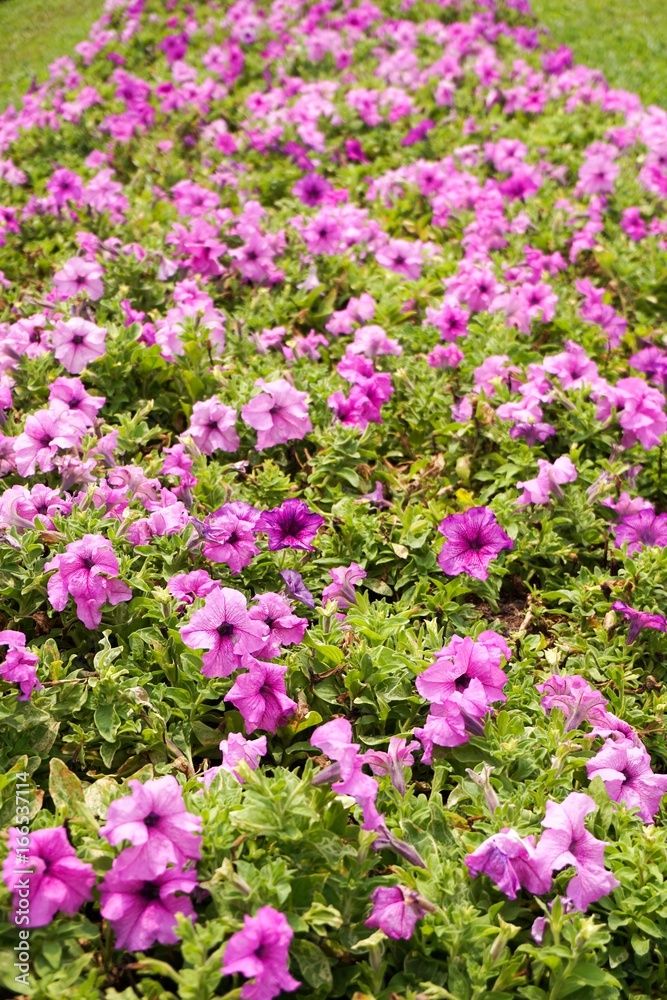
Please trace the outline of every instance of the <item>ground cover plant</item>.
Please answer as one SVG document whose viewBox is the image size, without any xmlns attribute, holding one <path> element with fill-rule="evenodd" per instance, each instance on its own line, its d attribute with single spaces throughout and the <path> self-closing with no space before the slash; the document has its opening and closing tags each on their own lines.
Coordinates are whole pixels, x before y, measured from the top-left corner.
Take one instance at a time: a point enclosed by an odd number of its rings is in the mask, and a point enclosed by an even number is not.
<svg viewBox="0 0 667 1000">
<path fill-rule="evenodd" d="M 0 640 L 3 866 L 0 976 L 6 992 L 41 998 L 311 998 L 596 1000 L 666 996 L 667 887 L 665 693 L 667 526 L 664 498 L 667 115 L 542 42 L 525 3 L 195 3 L 110 0 L 87 40 L 51 66 L 50 79 L 0 116 L 0 474 Z"/>
</svg>

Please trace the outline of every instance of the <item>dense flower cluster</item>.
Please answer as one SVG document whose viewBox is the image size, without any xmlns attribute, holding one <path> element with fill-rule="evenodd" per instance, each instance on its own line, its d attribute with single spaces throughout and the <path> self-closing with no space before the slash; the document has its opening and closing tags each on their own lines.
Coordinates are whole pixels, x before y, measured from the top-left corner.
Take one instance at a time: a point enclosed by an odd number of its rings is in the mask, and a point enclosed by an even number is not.
<svg viewBox="0 0 667 1000">
<path fill-rule="evenodd" d="M 664 503 L 667 361 L 663 287 L 667 245 L 667 116 L 545 44 L 525 0 L 266 0 L 107 0 L 88 37 L 0 120 L 0 745 L 5 763 L 0 793 L 7 831 L 3 902 L 14 924 L 35 930 L 31 990 L 41 996 L 230 996 L 266 1000 L 297 990 L 300 997 L 620 997 L 663 995 L 665 926 L 659 887 L 667 879 L 666 774 L 667 513 Z"/>
</svg>

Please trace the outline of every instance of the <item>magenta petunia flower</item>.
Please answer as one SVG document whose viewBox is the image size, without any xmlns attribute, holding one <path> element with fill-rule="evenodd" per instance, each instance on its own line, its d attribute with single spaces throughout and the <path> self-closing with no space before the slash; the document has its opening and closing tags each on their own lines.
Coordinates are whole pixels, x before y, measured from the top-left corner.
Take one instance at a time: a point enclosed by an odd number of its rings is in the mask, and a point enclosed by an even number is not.
<svg viewBox="0 0 667 1000">
<path fill-rule="evenodd" d="M 286 379 L 280 379 L 270 382 L 260 378 L 255 381 L 255 386 L 263 390 L 241 409 L 244 422 L 258 431 L 256 449 L 260 450 L 293 440 L 300 440 L 312 431 L 312 425 L 308 416 L 307 393 L 298 391 Z"/>
<path fill-rule="evenodd" d="M 284 915 L 270 906 L 265 906 L 259 909 L 255 917 L 245 915 L 243 928 L 231 937 L 225 948 L 222 970 L 223 975 L 240 974 L 253 982 L 245 982 L 240 994 L 242 1000 L 271 1000 L 283 991 L 292 992 L 301 984 L 288 973 L 289 946 L 293 936 L 293 932 Z"/>
<path fill-rule="evenodd" d="M 667 632 L 667 618 L 659 613 L 651 613 L 638 611 L 618 599 L 611 606 L 612 610 L 620 612 L 629 624 L 627 640 L 627 645 L 633 643 L 644 628 L 649 628 L 663 632 Z"/>
<path fill-rule="evenodd" d="M 436 661 L 417 678 L 416 685 L 418 692 L 432 704 L 423 730 L 415 730 L 415 735 L 424 742 L 426 763 L 430 760 L 432 745 L 448 747 L 457 746 L 467 741 L 471 732 L 481 735 L 484 730 L 481 722 L 488 713 L 493 702 L 507 700 L 502 690 L 508 678 L 500 666 L 503 659 L 509 660 L 511 653 L 504 638 L 491 630 L 486 630 L 475 640 L 454 635 L 448 644 L 437 655 Z"/>
<path fill-rule="evenodd" d="M 250 564 L 259 551 L 255 541 L 256 525 L 261 512 L 249 504 L 241 501 L 234 501 L 225 504 L 220 508 L 207 516 L 201 524 L 201 532 L 204 542 L 202 549 L 203 555 L 213 562 L 227 564 L 233 574 L 237 574 L 244 568 Z"/>
<path fill-rule="evenodd" d="M 221 741 L 220 746 L 222 753 L 222 764 L 208 769 L 199 777 L 207 787 L 221 770 L 225 770 L 235 776 L 239 783 L 243 784 L 243 779 L 235 769 L 242 761 L 252 770 L 256 769 L 262 756 L 267 753 L 267 740 L 265 735 L 253 740 L 247 740 L 241 733 L 230 733 L 229 737 Z"/>
<path fill-rule="evenodd" d="M 232 703 L 242 716 L 248 733 L 261 729 L 274 733 L 296 712 L 297 704 L 287 696 L 284 678 L 288 667 L 257 660 L 249 655 L 244 661 L 247 671 L 239 675 L 224 700 Z"/>
<path fill-rule="evenodd" d="M 89 629 L 96 629 L 101 623 L 101 610 L 105 603 L 113 605 L 132 599 L 132 592 L 128 585 L 117 579 L 120 571 L 118 563 L 109 540 L 97 535 L 88 534 L 79 540 L 68 544 L 64 553 L 58 554 L 44 565 L 45 572 L 57 571 L 50 578 L 47 585 L 48 600 L 56 611 L 65 610 L 70 595 L 74 598 L 78 617 Z"/>
<path fill-rule="evenodd" d="M 21 476 L 29 476 L 35 473 L 36 468 L 43 472 L 51 471 L 55 466 L 55 459 L 59 450 L 69 449 L 77 445 L 83 430 L 61 415 L 57 415 L 49 410 L 39 410 L 27 417 L 23 432 L 13 440 L 16 469 Z"/>
<path fill-rule="evenodd" d="M 104 355 L 106 350 L 105 346 L 106 328 L 100 327 L 93 323 L 78 317 L 73 317 L 65 321 L 58 321 L 51 335 L 52 345 L 56 359 L 71 373 L 77 374 L 83 371 L 90 362 Z"/>
<path fill-rule="evenodd" d="M 253 653 L 262 648 L 270 630 L 263 622 L 253 621 L 248 615 L 246 597 L 240 592 L 231 588 L 215 588 L 206 597 L 204 607 L 194 612 L 189 622 L 180 629 L 181 638 L 188 648 L 209 650 L 203 656 L 202 672 L 208 677 L 226 677 L 240 667 L 243 654 Z"/>
<path fill-rule="evenodd" d="M 315 207 L 324 201 L 328 193 L 333 191 L 333 187 L 326 179 L 315 173 L 311 173 L 297 181 L 292 188 L 292 193 L 296 195 L 303 203 L 309 207 Z"/>
<path fill-rule="evenodd" d="M 574 867 L 576 873 L 568 885 L 567 894 L 577 908 L 585 912 L 588 906 L 620 885 L 618 881 L 604 866 L 604 853 L 605 843 L 594 837 L 584 826 L 585 817 L 596 809 L 595 801 L 585 793 L 571 792 L 561 804 L 550 800 L 546 803 L 546 814 L 542 824 L 545 828 L 535 851 L 538 865 L 548 866 L 557 871 L 570 866 Z"/>
<path fill-rule="evenodd" d="M 49 388 L 49 409 L 58 416 L 65 416 L 74 422 L 80 421 L 83 427 L 92 427 L 99 410 L 103 407 L 106 400 L 104 396 L 92 396 L 88 394 L 82 381 L 78 378 L 61 377 L 54 379 Z"/>
<path fill-rule="evenodd" d="M 198 883 L 195 870 L 184 871 L 179 868 L 168 868 L 153 878 L 143 877 L 129 877 L 126 871 L 118 866 L 118 857 L 100 885 L 101 914 L 110 924 L 114 934 L 116 948 L 131 951 L 144 951 L 157 942 L 167 945 L 176 943 L 179 939 L 177 931 L 176 914 L 182 914 L 193 921 L 197 918 L 189 895 Z"/>
<path fill-rule="evenodd" d="M 515 899 L 520 888 L 525 888 L 532 893 L 541 894 L 549 891 L 552 879 L 550 865 L 537 858 L 533 836 L 522 838 L 513 829 L 505 827 L 500 832 L 489 837 L 473 852 L 465 857 L 465 861 L 472 879 L 483 873 L 489 876 L 502 892 L 511 899 Z"/>
<path fill-rule="evenodd" d="M 623 517 L 613 529 L 616 547 L 620 547 L 626 543 L 628 547 L 628 555 L 639 551 L 644 547 L 650 547 L 654 546 L 662 548 L 667 547 L 667 513 L 656 514 L 652 508 L 646 508 Z"/>
<path fill-rule="evenodd" d="M 643 745 L 636 745 L 633 741 L 626 739 L 608 739 L 600 751 L 586 763 L 588 777 L 592 780 L 596 776 L 601 778 L 611 799 L 617 802 L 623 802 L 630 808 L 637 808 L 639 817 L 646 823 L 652 823 L 657 812 L 662 798 L 667 792 L 667 775 L 655 774 L 652 770 L 650 756 Z"/>
<path fill-rule="evenodd" d="M 338 793 L 351 796 L 363 810 L 363 829 L 379 832 L 383 829 L 383 816 L 378 814 L 375 804 L 379 788 L 377 781 L 363 773 L 364 756 L 360 752 L 360 746 L 352 741 L 352 727 L 347 719 L 334 719 L 314 730 L 311 739 L 311 744 L 319 748 L 336 763 L 324 768 L 313 780 L 313 784 L 331 783 L 332 790 Z"/>
<path fill-rule="evenodd" d="M 417 892 L 400 885 L 388 887 L 379 887 L 374 890 L 370 897 L 373 907 L 371 914 L 365 922 L 365 926 L 382 930 L 387 936 L 395 940 L 403 939 L 407 940 L 411 938 L 417 923 L 428 911 L 429 906 L 424 906 L 425 902 Z"/>
<path fill-rule="evenodd" d="M 103 269 L 96 261 L 92 261 L 79 257 L 69 259 L 54 276 L 54 282 L 59 299 L 69 299 L 84 291 L 91 300 L 98 300 L 104 295 L 104 286 L 102 281 Z"/>
<path fill-rule="evenodd" d="M 266 532 L 269 537 L 269 551 L 275 551 L 285 548 L 301 549 L 307 551 L 314 551 L 314 547 L 311 543 L 320 528 L 324 523 L 324 518 L 310 511 L 306 503 L 296 499 L 289 499 L 280 506 L 262 513 L 255 526 L 258 532 Z"/>
<path fill-rule="evenodd" d="M 212 579 L 206 570 L 196 570 L 189 573 L 175 575 L 168 581 L 167 588 L 170 594 L 184 605 L 191 605 L 196 598 L 205 597 L 219 586 L 218 582 Z"/>
<path fill-rule="evenodd" d="M 109 807 L 105 824 L 99 831 L 113 846 L 127 841 L 134 846 L 124 850 L 115 861 L 118 871 L 126 872 L 128 878 L 150 878 L 166 869 L 170 865 L 179 866 L 200 857 L 201 829 L 202 818 L 186 810 L 181 788 L 173 776 L 169 775 L 143 783 L 135 779 L 128 782 L 132 792 L 113 801 Z"/>
<path fill-rule="evenodd" d="M 249 618 L 263 622 L 269 630 L 265 643 L 261 650 L 257 650 L 257 656 L 272 659 L 279 655 L 281 646 L 285 646 L 300 643 L 308 626 L 308 620 L 294 615 L 291 608 L 280 595 L 273 593 L 266 593 L 256 597 L 257 604 L 249 609 Z"/>
<path fill-rule="evenodd" d="M 451 515 L 443 519 L 439 526 L 439 532 L 445 536 L 445 544 L 438 556 L 438 563 L 444 572 L 453 576 L 465 573 L 479 580 L 486 580 L 489 574 L 488 567 L 503 549 L 512 549 L 514 543 L 497 522 L 494 512 L 485 506 L 470 509 L 464 513 Z"/>
<path fill-rule="evenodd" d="M 355 585 L 367 576 L 366 572 L 357 562 L 352 562 L 348 567 L 342 566 L 329 570 L 329 574 L 334 582 L 323 589 L 322 600 L 324 605 L 329 601 L 336 601 L 340 610 L 347 609 L 356 603 Z"/>
<path fill-rule="evenodd" d="M 0 667 L 0 677 L 7 682 L 19 684 L 20 693 L 18 695 L 18 701 L 26 701 L 30 699 L 33 690 L 40 690 L 44 687 L 37 678 L 36 669 L 40 658 L 26 649 L 26 638 L 23 633 L 15 630 L 2 630 L 0 634 L 0 646 L 8 645 L 8 651 Z"/>
<path fill-rule="evenodd" d="M 401 795 L 406 793 L 405 768 L 414 765 L 414 752 L 420 748 L 420 744 L 416 741 L 412 741 L 408 744 L 405 738 L 391 737 L 387 751 L 373 750 L 366 751 L 363 755 L 364 762 L 370 767 L 374 775 L 378 776 L 389 774 L 393 785 Z"/>
<path fill-rule="evenodd" d="M 288 597 L 299 602 L 312 609 L 316 608 L 315 601 L 312 594 L 305 585 L 303 578 L 296 570 L 280 570 L 280 575 L 285 585 L 285 590 Z"/>
<path fill-rule="evenodd" d="M 240 441 L 235 426 L 237 414 L 234 409 L 223 404 L 215 396 L 207 400 L 196 402 L 193 406 L 190 425 L 185 433 L 191 436 L 197 446 L 203 454 L 210 455 L 219 450 L 230 452 L 234 452 L 238 449 Z"/>
<path fill-rule="evenodd" d="M 82 905 L 92 899 L 92 888 L 95 883 L 95 876 L 92 866 L 79 860 L 70 842 L 64 826 L 31 831 L 27 836 L 15 828 L 10 828 L 8 844 L 9 852 L 3 863 L 3 875 L 6 887 L 13 893 L 12 907 L 15 912 L 28 914 L 29 923 L 22 922 L 23 926 L 34 928 L 48 925 L 59 911 L 71 916 L 76 913 Z M 29 898 L 29 909 L 24 910 L 21 904 L 21 898 Z"/>
</svg>

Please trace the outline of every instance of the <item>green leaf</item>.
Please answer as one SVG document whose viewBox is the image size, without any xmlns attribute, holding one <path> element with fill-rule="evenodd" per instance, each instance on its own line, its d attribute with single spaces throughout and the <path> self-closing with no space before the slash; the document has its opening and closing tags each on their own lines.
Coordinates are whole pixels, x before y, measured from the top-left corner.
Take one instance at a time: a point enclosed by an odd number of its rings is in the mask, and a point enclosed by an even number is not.
<svg viewBox="0 0 667 1000">
<path fill-rule="evenodd" d="M 69 815 L 73 815 L 79 811 L 80 807 L 85 805 L 84 793 L 82 784 L 78 777 L 68 769 L 64 762 L 58 758 L 51 758 L 50 763 L 49 792 L 57 808 L 63 808 Z"/>
<path fill-rule="evenodd" d="M 323 987 L 330 989 L 333 985 L 333 979 L 330 964 L 322 952 L 316 945 L 309 941 L 297 938 L 291 945 L 290 952 L 297 962 L 304 980 L 315 989 Z"/>
</svg>

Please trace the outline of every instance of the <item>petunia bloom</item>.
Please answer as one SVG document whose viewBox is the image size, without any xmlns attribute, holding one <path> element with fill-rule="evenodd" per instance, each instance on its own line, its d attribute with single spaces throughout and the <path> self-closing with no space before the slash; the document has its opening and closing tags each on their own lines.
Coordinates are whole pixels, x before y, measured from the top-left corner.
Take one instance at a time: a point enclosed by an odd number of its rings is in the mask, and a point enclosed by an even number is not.
<svg viewBox="0 0 667 1000">
<path fill-rule="evenodd" d="M 608 739 L 600 751 L 586 763 L 588 777 L 592 780 L 596 776 L 601 778 L 611 799 L 617 802 L 623 802 L 630 808 L 638 808 L 638 816 L 646 823 L 652 823 L 662 798 L 667 792 L 667 775 L 655 774 L 652 770 L 650 756 L 644 746 L 639 746 L 627 739 Z"/>
<path fill-rule="evenodd" d="M 194 921 L 196 915 L 189 895 L 198 883 L 195 870 L 184 871 L 179 868 L 169 868 L 154 877 L 129 877 L 127 871 L 118 867 L 118 857 L 100 885 L 101 914 L 110 924 L 114 934 L 116 948 L 131 951 L 144 951 L 157 942 L 167 945 L 175 944 L 179 939 L 177 928 L 176 915 L 180 914 Z"/>
<path fill-rule="evenodd" d="M 225 697 L 225 701 L 230 701 L 242 715 L 248 734 L 260 728 L 274 734 L 296 712 L 297 704 L 287 696 L 284 678 L 287 671 L 287 667 L 246 657 L 243 664 L 249 669 L 238 676 L 233 686 Z"/>
<path fill-rule="evenodd" d="M 322 603 L 335 600 L 341 610 L 346 609 L 356 603 L 355 585 L 367 576 L 366 572 L 357 562 L 353 562 L 348 566 L 335 567 L 328 572 L 334 582 L 323 589 L 322 596 Z"/>
<path fill-rule="evenodd" d="M 285 646 L 300 643 L 308 626 L 308 620 L 294 615 L 291 608 L 280 595 L 273 593 L 266 593 L 256 597 L 257 604 L 249 609 L 249 617 L 254 620 L 263 622 L 269 630 L 264 646 L 257 653 L 258 658 L 264 657 L 270 659 L 274 658 L 279 655 L 281 646 Z"/>
<path fill-rule="evenodd" d="M 472 878 L 476 878 L 481 873 L 487 874 L 504 894 L 514 900 L 520 888 L 525 888 L 532 893 L 541 894 L 549 891 L 551 884 L 551 868 L 537 859 L 533 835 L 522 839 L 516 831 L 507 827 L 488 838 L 473 852 L 464 859 Z"/>
<path fill-rule="evenodd" d="M 106 329 L 91 322 L 78 317 L 73 317 L 65 321 L 58 321 L 51 335 L 51 339 L 55 357 L 70 373 L 77 374 L 83 371 L 90 362 L 104 355 L 106 351 L 105 345 Z"/>
<path fill-rule="evenodd" d="M 45 572 L 56 571 L 47 582 L 47 591 L 50 603 L 56 611 L 65 610 L 70 594 L 74 599 L 78 618 L 90 629 L 97 629 L 102 618 L 101 610 L 105 603 L 113 605 L 132 599 L 132 592 L 128 585 L 117 578 L 120 572 L 118 563 L 109 540 L 100 536 L 89 534 L 80 539 L 67 545 L 64 553 L 58 554 L 44 564 Z"/>
<path fill-rule="evenodd" d="M 275 551 L 285 548 L 300 549 L 306 551 L 314 551 L 314 547 L 311 543 L 320 527 L 324 524 L 324 518 L 310 511 L 306 503 L 296 499 L 289 499 L 280 506 L 262 513 L 255 526 L 257 532 L 266 532 L 269 537 L 269 551 Z"/>
<path fill-rule="evenodd" d="M 312 425 L 308 416 L 307 393 L 298 391 L 286 379 L 280 379 L 270 382 L 260 378 L 254 385 L 263 390 L 241 409 L 244 422 L 258 431 L 256 449 L 260 450 L 293 440 L 300 440 L 312 431 Z"/>
<path fill-rule="evenodd" d="M 99 831 L 113 846 L 126 841 L 134 846 L 123 851 L 115 861 L 116 867 L 126 873 L 128 878 L 151 878 L 163 871 L 170 865 L 179 866 L 200 857 L 200 841 L 201 817 L 187 811 L 180 786 L 173 776 L 168 775 L 142 783 L 135 779 L 128 782 L 132 794 L 115 799 L 109 806 L 105 825 Z"/>
<path fill-rule="evenodd" d="M 449 575 L 455 576 L 464 573 L 480 580 L 487 580 L 489 573 L 489 565 L 498 555 L 502 549 L 512 549 L 514 543 L 497 522 L 494 512 L 486 507 L 469 508 L 465 513 L 451 515 L 443 519 L 438 529 L 446 538 L 445 544 L 438 556 L 438 563 L 443 571 Z"/>
<path fill-rule="evenodd" d="M 234 452 L 238 449 L 240 442 L 235 427 L 237 414 L 235 410 L 220 402 L 215 396 L 207 400 L 196 402 L 193 407 L 190 424 L 186 432 L 193 440 L 202 453 L 206 455 L 211 455 L 218 450 L 229 452 Z"/>
<path fill-rule="evenodd" d="M 205 557 L 213 562 L 227 564 L 233 574 L 237 574 L 248 565 L 259 552 L 255 539 L 256 525 L 261 512 L 249 504 L 241 501 L 231 501 L 207 516 L 200 525 L 200 532 L 204 540 L 202 552 Z"/>
<path fill-rule="evenodd" d="M 18 701 L 26 701 L 30 699 L 33 690 L 40 690 L 44 687 L 37 678 L 36 670 L 40 657 L 26 649 L 26 638 L 24 634 L 15 630 L 2 630 L 0 634 L 0 646 L 8 645 L 8 651 L 0 667 L 0 677 L 7 682 L 19 684 L 20 693 L 18 695 Z"/>
<path fill-rule="evenodd" d="M 654 613 L 642 612 L 632 608 L 628 605 L 618 599 L 611 606 L 612 610 L 620 612 L 629 624 L 627 640 L 627 646 L 635 641 L 644 628 L 649 628 L 663 632 L 667 632 L 667 618 L 659 613 Z"/>
<path fill-rule="evenodd" d="M 373 904 L 373 911 L 365 923 L 367 927 L 380 929 L 389 937 L 395 940 L 411 938 L 417 923 L 431 908 L 430 904 L 424 905 L 426 901 L 415 891 L 400 885 L 388 887 L 381 886 L 375 889 L 370 897 Z"/>
<path fill-rule="evenodd" d="M 21 920 L 22 925 L 31 928 L 45 926 L 51 922 L 58 911 L 71 916 L 76 913 L 82 905 L 92 899 L 92 888 L 95 883 L 95 874 L 91 865 L 79 860 L 73 847 L 70 843 L 64 826 L 35 830 L 24 836 L 17 828 L 9 828 L 9 853 L 3 863 L 3 876 L 6 886 L 13 894 L 12 907 L 15 912 L 28 915 L 28 922 Z M 22 903 L 25 898 L 29 898 L 29 908 L 24 910 Z M 30 896 L 24 895 L 27 887 Z"/>
<path fill-rule="evenodd" d="M 240 592 L 231 588 L 215 588 L 206 597 L 204 607 L 194 612 L 189 622 L 180 629 L 181 638 L 188 648 L 209 650 L 203 656 L 202 672 L 209 677 L 226 677 L 241 666 L 241 659 L 244 654 L 256 652 L 263 646 L 269 630 L 263 622 L 253 621 L 248 615 L 246 597 Z"/>
<path fill-rule="evenodd" d="M 549 866 L 556 871 L 571 866 L 575 868 L 575 875 L 568 884 L 567 895 L 577 908 L 585 912 L 589 905 L 610 892 L 621 883 L 604 867 L 604 853 L 605 843 L 594 837 L 584 826 L 585 817 L 596 809 L 595 801 L 585 793 L 571 792 L 561 804 L 550 800 L 546 803 L 546 815 L 541 824 L 545 829 L 536 848 L 536 856 L 540 865 Z"/>
<path fill-rule="evenodd" d="M 288 971 L 289 947 L 294 934 L 284 915 L 270 906 L 263 906 L 254 917 L 245 915 L 243 928 L 232 936 L 227 943 L 224 953 L 222 971 L 223 975 L 242 974 L 246 979 L 254 981 L 244 983 L 240 995 L 243 1000 L 271 1000 L 283 991 L 290 992 L 297 989 L 301 983 L 291 976 Z"/>
</svg>

